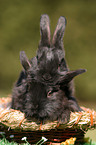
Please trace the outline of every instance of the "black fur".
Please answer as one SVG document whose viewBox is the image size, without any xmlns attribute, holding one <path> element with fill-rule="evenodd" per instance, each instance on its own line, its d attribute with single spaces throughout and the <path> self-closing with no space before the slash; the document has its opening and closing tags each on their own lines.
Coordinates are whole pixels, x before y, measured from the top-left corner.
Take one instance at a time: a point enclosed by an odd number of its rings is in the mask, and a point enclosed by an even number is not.
<svg viewBox="0 0 96 145">
<path fill-rule="evenodd" d="M 51 36 L 50 31 L 50 27 L 49 18 L 46 14 L 41 16 L 40 25 L 41 38 L 38 49 L 36 57 L 33 58 L 29 61 L 25 54 L 25 52 L 20 52 L 20 60 L 22 65 L 24 69 L 21 73 L 19 78 L 15 85 L 14 90 L 13 88 L 12 102 L 12 106 L 10 106 L 14 109 L 20 110 L 25 113 L 26 117 L 30 118 L 33 120 L 41 121 L 50 120 L 52 121 L 57 120 L 63 122 L 63 123 L 68 121 L 70 117 L 70 112 L 73 111 L 81 111 L 81 110 L 74 96 L 73 89 L 74 91 L 73 83 L 72 79 L 76 76 L 86 71 L 84 69 L 80 69 L 75 71 L 70 71 L 66 63 L 65 58 L 65 54 L 63 44 L 63 39 L 65 28 L 66 23 L 66 19 L 64 17 L 60 17 L 57 24 L 53 37 L 52 42 L 50 36 Z"/>
</svg>

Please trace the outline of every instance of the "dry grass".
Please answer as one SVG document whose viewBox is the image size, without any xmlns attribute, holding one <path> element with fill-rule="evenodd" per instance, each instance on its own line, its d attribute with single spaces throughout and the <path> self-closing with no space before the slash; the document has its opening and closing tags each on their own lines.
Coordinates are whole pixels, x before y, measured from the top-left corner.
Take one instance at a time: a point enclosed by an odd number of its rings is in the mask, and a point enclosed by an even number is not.
<svg viewBox="0 0 96 145">
<path fill-rule="evenodd" d="M 4 107 L 7 101 L 7 104 L 9 100 L 9 103 L 11 99 L 9 98 L 1 98 L 0 100 L 0 104 L 2 101 L 2 106 L 4 106 L 0 108 L 0 124 L 4 125 L 5 126 L 10 127 L 12 129 L 21 129 L 25 131 L 29 130 L 33 131 L 38 130 L 49 130 L 57 128 L 57 125 L 58 127 L 58 129 L 74 128 L 79 129 L 86 131 L 89 129 L 94 128 L 96 128 L 96 112 L 93 110 L 89 110 L 91 109 L 83 107 L 81 108 L 85 111 L 79 112 L 72 113 L 74 112 L 72 112 L 70 116 L 70 121 L 66 124 L 60 124 L 58 125 L 58 121 L 49 122 L 49 121 L 42 125 L 42 127 L 40 124 L 36 124 L 38 123 L 31 121 L 33 122 L 29 122 L 24 116 L 24 113 L 21 112 L 17 110 L 15 110 L 8 108 L 4 108 Z"/>
</svg>

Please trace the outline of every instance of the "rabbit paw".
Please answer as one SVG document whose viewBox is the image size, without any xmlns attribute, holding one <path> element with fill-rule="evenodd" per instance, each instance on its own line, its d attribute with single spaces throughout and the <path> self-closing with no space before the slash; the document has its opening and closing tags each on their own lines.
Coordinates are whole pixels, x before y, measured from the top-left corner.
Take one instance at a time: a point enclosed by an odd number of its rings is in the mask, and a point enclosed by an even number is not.
<svg viewBox="0 0 96 145">
<path fill-rule="evenodd" d="M 58 120 L 60 124 L 66 124 L 70 119 L 70 112 L 71 111 L 68 110 L 64 111 Z"/>
</svg>

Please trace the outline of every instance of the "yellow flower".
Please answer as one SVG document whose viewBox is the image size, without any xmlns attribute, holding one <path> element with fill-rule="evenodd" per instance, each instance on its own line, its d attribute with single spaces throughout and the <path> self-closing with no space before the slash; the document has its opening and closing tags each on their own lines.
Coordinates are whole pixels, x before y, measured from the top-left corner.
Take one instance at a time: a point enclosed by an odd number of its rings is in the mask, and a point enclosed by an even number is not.
<svg viewBox="0 0 96 145">
<path fill-rule="evenodd" d="M 66 141 L 61 143 L 61 145 L 71 145 L 69 144 L 73 145 L 74 145 L 74 144 L 76 140 L 76 138 L 71 137 L 71 138 L 66 140 Z"/>
</svg>

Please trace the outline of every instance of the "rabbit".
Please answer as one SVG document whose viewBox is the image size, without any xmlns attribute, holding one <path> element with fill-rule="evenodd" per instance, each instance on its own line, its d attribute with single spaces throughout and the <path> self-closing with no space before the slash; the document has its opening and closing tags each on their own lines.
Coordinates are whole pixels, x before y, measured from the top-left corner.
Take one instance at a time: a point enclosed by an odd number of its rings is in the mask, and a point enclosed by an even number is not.
<svg viewBox="0 0 96 145">
<path fill-rule="evenodd" d="M 29 60 L 26 55 L 24 51 L 20 51 L 20 60 L 23 67 L 23 69 L 13 89 L 11 108 L 24 112 L 26 117 L 29 119 L 40 122 L 45 122 L 46 120 L 53 121 L 57 120 L 60 122 L 65 123 L 70 119 L 70 115 L 71 111 L 81 111 L 81 110 L 73 94 L 73 88 L 72 81 L 74 77 L 86 71 L 85 69 L 79 69 L 74 71 L 70 71 L 66 63 L 65 58 L 65 54 L 63 44 L 63 38 L 65 29 L 66 21 L 65 17 L 60 17 L 57 24 L 53 37 L 52 42 L 51 41 L 50 28 L 50 24 L 48 15 L 45 14 L 41 16 L 40 23 L 40 28 L 41 40 L 40 40 L 36 56 Z"/>
<path fill-rule="evenodd" d="M 67 21 L 65 17 L 61 16 L 58 21 L 57 26 L 56 26 L 54 34 L 53 33 L 52 44 L 51 41 L 50 24 L 49 18 L 48 15 L 42 15 L 40 21 L 41 19 L 40 24 L 41 40 L 39 44 L 39 47 L 37 53 L 37 57 L 40 58 L 44 50 L 44 53 L 47 49 L 48 51 L 49 56 L 51 56 L 51 55 L 50 53 L 49 55 L 49 50 L 54 53 L 56 53 L 57 56 L 58 54 L 59 62 L 59 67 L 60 71 L 68 71 L 69 69 L 67 63 L 66 65 L 65 54 L 63 43 L 63 38 Z M 68 98 L 69 99 L 74 100 L 76 103 L 77 104 L 76 98 L 74 96 L 74 84 L 72 80 L 71 82 L 69 82 L 66 86 L 62 84 L 61 87 L 61 88 L 65 93 Z M 83 110 L 78 106 L 79 110 L 77 111 L 79 111 Z M 47 48 L 51 48 L 51 50 L 49 49 Z"/>
</svg>

